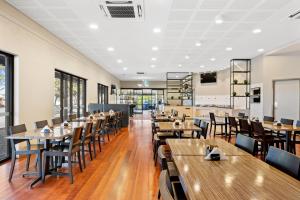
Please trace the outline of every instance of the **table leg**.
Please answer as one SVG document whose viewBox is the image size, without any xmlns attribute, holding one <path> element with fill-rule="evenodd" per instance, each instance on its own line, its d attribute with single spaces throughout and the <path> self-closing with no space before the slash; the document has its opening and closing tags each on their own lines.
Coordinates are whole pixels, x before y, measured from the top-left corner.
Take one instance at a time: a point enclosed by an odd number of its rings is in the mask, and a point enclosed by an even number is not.
<svg viewBox="0 0 300 200">
<path fill-rule="evenodd" d="M 291 133 L 292 132 L 288 131 L 286 133 L 286 145 L 285 150 L 289 152 L 291 152 L 290 143 Z"/>
</svg>

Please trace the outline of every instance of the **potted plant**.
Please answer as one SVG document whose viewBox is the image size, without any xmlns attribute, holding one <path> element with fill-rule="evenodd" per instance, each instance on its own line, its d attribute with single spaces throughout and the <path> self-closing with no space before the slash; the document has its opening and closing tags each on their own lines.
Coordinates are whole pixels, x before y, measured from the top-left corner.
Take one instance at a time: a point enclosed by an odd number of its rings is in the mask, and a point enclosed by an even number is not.
<svg viewBox="0 0 300 200">
<path fill-rule="evenodd" d="M 248 84 L 248 81 L 246 80 L 244 80 L 244 84 Z"/>
<path fill-rule="evenodd" d="M 249 92 L 245 92 L 245 96 L 248 96 L 246 97 L 250 96 L 250 93 Z"/>
<path fill-rule="evenodd" d="M 235 79 L 234 81 L 233 79 L 233 83 L 236 84 L 238 83 L 238 80 Z"/>
<path fill-rule="evenodd" d="M 232 95 L 235 96 L 238 94 L 235 92 L 233 92 Z"/>
<path fill-rule="evenodd" d="M 173 98 L 175 97 L 171 96 L 171 100 L 175 99 Z"/>
</svg>

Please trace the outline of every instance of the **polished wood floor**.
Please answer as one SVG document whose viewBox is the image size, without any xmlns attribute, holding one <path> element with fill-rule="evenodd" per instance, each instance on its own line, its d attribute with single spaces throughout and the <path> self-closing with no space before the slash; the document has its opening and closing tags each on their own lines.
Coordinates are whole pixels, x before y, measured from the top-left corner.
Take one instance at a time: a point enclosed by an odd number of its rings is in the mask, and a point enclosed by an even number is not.
<svg viewBox="0 0 300 200">
<path fill-rule="evenodd" d="M 77 164 L 73 164 L 74 174 L 74 184 L 70 185 L 68 177 L 47 177 L 45 184 L 39 183 L 32 190 L 28 187 L 33 178 L 23 178 L 22 175 L 25 169 L 25 159 L 19 159 L 16 165 L 15 172 L 11 183 L 7 182 L 10 166 L 10 162 L 5 163 L 0 166 L 0 199 L 53 199 L 57 200 L 70 199 L 75 199 L 128 200 L 148 200 L 157 199 L 159 169 L 154 166 L 151 139 L 151 124 L 148 116 L 139 115 L 130 121 L 129 129 L 123 129 L 121 133 L 111 138 L 110 142 L 106 141 L 101 152 L 97 151 L 97 158 L 91 162 L 87 154 L 87 168 L 81 173 Z M 34 160 L 32 162 L 31 170 L 36 170 L 33 166 Z M 298 146 L 298 156 L 300 154 Z"/>
</svg>

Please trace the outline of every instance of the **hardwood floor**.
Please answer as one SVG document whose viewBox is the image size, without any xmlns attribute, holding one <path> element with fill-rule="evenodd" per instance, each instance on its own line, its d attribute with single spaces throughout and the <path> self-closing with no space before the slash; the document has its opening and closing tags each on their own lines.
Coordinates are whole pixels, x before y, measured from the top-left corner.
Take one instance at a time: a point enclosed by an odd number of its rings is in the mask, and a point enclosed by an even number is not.
<svg viewBox="0 0 300 200">
<path fill-rule="evenodd" d="M 159 169 L 154 167 L 151 140 L 151 125 L 149 120 L 131 120 L 129 128 L 124 130 L 116 136 L 112 138 L 110 142 L 106 142 L 102 149 L 101 154 L 98 149 L 96 160 L 90 161 L 88 155 L 86 156 L 87 166 L 81 174 L 79 170 L 78 164 L 73 163 L 74 175 L 74 184 L 70 185 L 68 177 L 61 177 L 57 178 L 48 176 L 46 180 L 45 184 L 39 183 L 33 189 L 29 189 L 29 185 L 33 178 L 23 178 L 22 175 L 25 169 L 25 159 L 19 159 L 16 165 L 14 175 L 11 183 L 7 182 L 10 165 L 10 161 L 0 166 L 0 199 L 28 199 L 32 198 L 37 199 L 97 199 L 105 200 L 106 199 L 115 200 L 119 199 L 130 200 L 139 200 L 156 199 L 157 195 Z M 36 169 L 31 165 L 31 171 Z M 31 164 L 34 164 L 33 158 Z"/>
<path fill-rule="evenodd" d="M 9 199 L 53 199 L 57 200 L 70 199 L 99 199 L 104 200 L 108 199 L 113 200 L 146 200 L 157 199 L 158 181 L 159 171 L 158 167 L 154 167 L 151 139 L 151 124 L 148 116 L 139 115 L 130 121 L 129 129 L 124 129 L 116 136 L 112 137 L 110 142 L 106 142 L 102 149 L 101 154 L 97 148 L 97 157 L 91 162 L 87 153 L 86 159 L 86 169 L 81 173 L 77 164 L 73 164 L 74 174 L 74 184 L 70 185 L 68 177 L 47 177 L 45 184 L 39 183 L 32 189 L 28 189 L 33 178 L 23 178 L 22 175 L 25 169 L 25 159 L 22 158 L 17 161 L 13 178 L 11 183 L 7 182 L 10 166 L 10 162 L 5 163 L 0 166 L 0 200 Z M 36 170 L 33 166 L 35 160 L 32 159 L 30 170 Z M 299 147 L 298 145 L 297 153 L 299 156 Z M 232 143 L 235 141 L 233 137 Z"/>
</svg>

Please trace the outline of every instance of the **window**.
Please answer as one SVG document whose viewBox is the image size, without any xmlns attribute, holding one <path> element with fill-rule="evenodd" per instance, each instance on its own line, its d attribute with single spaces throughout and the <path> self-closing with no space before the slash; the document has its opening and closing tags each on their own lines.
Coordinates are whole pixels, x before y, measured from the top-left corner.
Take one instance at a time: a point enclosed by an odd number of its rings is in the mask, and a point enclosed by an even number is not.
<svg viewBox="0 0 300 200">
<path fill-rule="evenodd" d="M 55 85 L 54 108 L 54 116 L 56 117 L 60 117 L 64 120 L 68 119 L 68 115 L 71 114 L 77 114 L 77 116 L 82 116 L 86 110 L 86 79 L 76 76 L 57 70 L 55 70 Z"/>
<path fill-rule="evenodd" d="M 108 104 L 108 86 L 103 85 L 98 83 L 98 103 L 101 104 Z"/>
<path fill-rule="evenodd" d="M 0 161 L 2 161 L 9 158 L 10 156 L 10 149 L 8 144 L 8 140 L 5 138 L 8 134 L 8 127 L 12 125 L 13 125 L 13 66 L 14 56 L 0 51 Z"/>
</svg>

